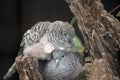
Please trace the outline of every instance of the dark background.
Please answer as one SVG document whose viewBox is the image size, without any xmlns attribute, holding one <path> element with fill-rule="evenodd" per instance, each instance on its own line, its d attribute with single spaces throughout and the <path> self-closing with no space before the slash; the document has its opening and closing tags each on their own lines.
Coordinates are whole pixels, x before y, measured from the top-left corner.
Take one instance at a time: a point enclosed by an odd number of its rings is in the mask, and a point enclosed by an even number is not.
<svg viewBox="0 0 120 80">
<path fill-rule="evenodd" d="M 39 21 L 52 21 L 59 20 L 66 21 L 70 22 L 73 16 L 71 12 L 67 3 L 63 0 L 0 0 L 0 80 L 2 80 L 2 76 L 6 73 L 8 68 L 11 66 L 14 61 L 15 56 L 16 57 L 18 49 L 19 49 L 19 45 L 22 38 L 23 33 L 29 28 L 33 26 L 33 25 Z M 102 1 L 104 4 L 105 9 L 109 12 L 110 11 L 118 5 L 120 5 L 120 1 L 118 0 L 102 0 Z M 118 9 L 111 14 L 115 15 L 120 9 Z"/>
</svg>

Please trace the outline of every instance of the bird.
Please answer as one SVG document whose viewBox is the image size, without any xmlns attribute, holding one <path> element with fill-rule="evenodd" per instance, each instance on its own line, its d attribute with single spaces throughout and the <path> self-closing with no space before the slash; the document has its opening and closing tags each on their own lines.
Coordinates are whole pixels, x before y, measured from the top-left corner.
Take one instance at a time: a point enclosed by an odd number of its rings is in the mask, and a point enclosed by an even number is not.
<svg viewBox="0 0 120 80">
<path fill-rule="evenodd" d="M 52 56 L 53 58 L 49 61 L 46 63 L 44 70 L 44 74 L 46 78 L 46 80 L 75 80 L 78 76 L 79 74 L 85 70 L 84 63 L 84 56 L 80 54 L 77 52 L 69 52 L 62 50 L 54 50 L 52 54 Z"/>
<path fill-rule="evenodd" d="M 74 46 L 72 42 L 74 37 L 76 36 L 75 30 L 74 30 L 73 26 L 71 26 L 68 22 L 58 21 L 51 22 L 47 21 L 41 22 L 41 21 L 37 23 L 34 26 L 27 30 L 24 34 L 20 45 L 20 50 L 22 50 L 18 53 L 23 53 L 25 55 L 29 55 L 27 54 L 31 55 L 31 56 L 41 60 L 50 60 L 51 58 L 51 52 L 56 49 L 68 51 L 74 50 Z M 16 63 L 15 61 L 14 63 L 10 69 L 9 69 L 7 73 L 4 77 L 4 79 L 9 78 L 15 71 L 15 67 Z M 14 72 L 12 72 L 13 70 Z"/>
<path fill-rule="evenodd" d="M 57 49 L 69 51 L 74 48 L 72 42 L 73 40 L 72 39 L 76 36 L 74 28 L 67 22 L 57 21 L 56 21 L 52 23 L 48 22 L 40 22 L 38 23 L 26 32 L 24 35 L 21 43 L 20 46 L 23 47 L 23 53 L 25 54 L 29 54 L 38 58 L 39 59 L 43 60 L 48 59 L 48 61 L 50 56 L 48 55 L 55 49 Z"/>
</svg>

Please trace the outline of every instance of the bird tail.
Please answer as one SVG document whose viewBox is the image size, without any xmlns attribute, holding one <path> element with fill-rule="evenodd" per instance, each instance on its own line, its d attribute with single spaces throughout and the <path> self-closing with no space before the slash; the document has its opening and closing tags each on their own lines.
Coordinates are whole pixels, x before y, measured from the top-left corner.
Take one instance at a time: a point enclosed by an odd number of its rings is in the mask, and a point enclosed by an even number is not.
<svg viewBox="0 0 120 80">
<path fill-rule="evenodd" d="M 15 61 L 11 67 L 10 67 L 8 71 L 3 78 L 5 80 L 9 79 L 16 71 L 16 63 Z"/>
</svg>

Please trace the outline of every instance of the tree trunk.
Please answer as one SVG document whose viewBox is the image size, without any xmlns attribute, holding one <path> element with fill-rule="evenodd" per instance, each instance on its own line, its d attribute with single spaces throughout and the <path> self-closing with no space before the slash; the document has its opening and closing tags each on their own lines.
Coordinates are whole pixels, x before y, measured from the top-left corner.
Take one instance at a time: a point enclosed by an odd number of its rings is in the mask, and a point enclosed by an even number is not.
<svg viewBox="0 0 120 80">
<path fill-rule="evenodd" d="M 81 32 L 85 43 L 85 47 L 88 52 L 89 52 L 92 59 L 90 64 L 86 64 L 86 79 L 89 80 L 120 80 L 120 65 L 119 61 L 118 56 L 120 56 L 119 52 L 120 50 L 120 22 L 114 17 L 104 10 L 102 3 L 101 4 L 100 0 L 67 0 L 67 4 L 68 2 L 70 4 L 70 8 L 72 12 L 75 16 L 78 21 L 77 23 L 80 31 Z"/>
</svg>

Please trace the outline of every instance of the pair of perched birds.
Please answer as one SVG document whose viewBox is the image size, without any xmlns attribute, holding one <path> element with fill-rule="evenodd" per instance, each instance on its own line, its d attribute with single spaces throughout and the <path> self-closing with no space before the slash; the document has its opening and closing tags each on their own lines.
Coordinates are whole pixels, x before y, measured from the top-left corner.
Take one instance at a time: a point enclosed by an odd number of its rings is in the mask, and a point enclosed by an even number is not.
<svg viewBox="0 0 120 80">
<path fill-rule="evenodd" d="M 56 21 L 54 22 L 39 22 L 36 24 L 24 34 L 21 44 L 20 45 L 22 49 L 23 47 L 23 53 L 24 55 L 28 54 L 40 60 L 48 60 L 48 62 L 46 62 L 44 69 L 44 75 L 46 76 L 47 80 L 74 80 L 79 74 L 81 72 L 84 70 L 84 59 L 83 55 L 82 55 L 77 52 L 73 43 L 73 40 L 76 36 L 74 28 L 67 22 L 60 21 Z M 3 78 L 6 78 L 10 76 L 8 75 L 11 71 L 11 68 L 8 72 L 8 74 Z M 15 62 L 14 65 L 11 67 L 15 66 Z"/>
</svg>

